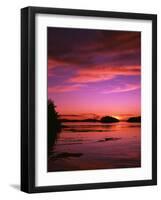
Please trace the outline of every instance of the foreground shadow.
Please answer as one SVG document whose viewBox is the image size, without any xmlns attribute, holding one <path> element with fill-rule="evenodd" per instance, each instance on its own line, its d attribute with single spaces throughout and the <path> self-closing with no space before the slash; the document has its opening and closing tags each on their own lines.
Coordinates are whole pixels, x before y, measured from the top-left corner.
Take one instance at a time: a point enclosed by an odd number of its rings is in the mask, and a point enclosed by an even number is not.
<svg viewBox="0 0 161 200">
<path fill-rule="evenodd" d="M 16 190 L 20 190 L 20 185 L 16 184 L 10 184 L 10 186 Z"/>
</svg>

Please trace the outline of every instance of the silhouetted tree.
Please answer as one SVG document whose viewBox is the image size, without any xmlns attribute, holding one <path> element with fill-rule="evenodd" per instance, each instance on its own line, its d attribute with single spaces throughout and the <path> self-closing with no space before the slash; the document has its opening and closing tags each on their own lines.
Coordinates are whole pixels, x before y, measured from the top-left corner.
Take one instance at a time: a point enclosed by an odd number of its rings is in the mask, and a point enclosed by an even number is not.
<svg viewBox="0 0 161 200">
<path fill-rule="evenodd" d="M 55 143 L 57 139 L 58 135 L 58 134 L 61 130 L 61 124 L 58 113 L 56 112 L 55 107 L 56 107 L 53 102 L 53 101 L 49 99 L 48 102 L 48 154 L 50 153 L 51 149 L 51 148 Z"/>
</svg>

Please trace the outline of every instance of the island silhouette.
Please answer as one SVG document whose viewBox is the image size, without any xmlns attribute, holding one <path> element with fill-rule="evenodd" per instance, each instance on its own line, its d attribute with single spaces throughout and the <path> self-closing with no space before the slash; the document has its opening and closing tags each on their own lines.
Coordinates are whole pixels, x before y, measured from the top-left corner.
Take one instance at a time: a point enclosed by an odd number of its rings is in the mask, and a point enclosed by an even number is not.
<svg viewBox="0 0 161 200">
<path fill-rule="evenodd" d="M 121 121 L 120 120 L 116 118 L 109 116 L 105 116 L 101 118 L 100 121 L 100 122 L 105 123 L 113 123 Z"/>
<path fill-rule="evenodd" d="M 138 117 L 132 117 L 127 120 L 127 122 L 141 122 L 141 116 L 136 116 Z"/>
</svg>

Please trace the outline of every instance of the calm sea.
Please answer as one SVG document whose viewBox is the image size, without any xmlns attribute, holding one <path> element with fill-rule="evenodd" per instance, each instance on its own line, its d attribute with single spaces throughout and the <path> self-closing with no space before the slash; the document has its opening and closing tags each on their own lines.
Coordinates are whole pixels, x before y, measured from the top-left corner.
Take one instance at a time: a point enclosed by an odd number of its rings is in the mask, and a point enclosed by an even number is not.
<svg viewBox="0 0 161 200">
<path fill-rule="evenodd" d="M 53 147 L 53 154 L 48 159 L 48 171 L 86 170 L 95 169 L 103 169 L 124 168 L 141 167 L 141 124 L 139 123 L 120 122 L 116 123 L 108 123 L 104 124 L 97 122 L 66 122 L 63 129 L 59 135 L 58 139 L 56 143 Z"/>
</svg>

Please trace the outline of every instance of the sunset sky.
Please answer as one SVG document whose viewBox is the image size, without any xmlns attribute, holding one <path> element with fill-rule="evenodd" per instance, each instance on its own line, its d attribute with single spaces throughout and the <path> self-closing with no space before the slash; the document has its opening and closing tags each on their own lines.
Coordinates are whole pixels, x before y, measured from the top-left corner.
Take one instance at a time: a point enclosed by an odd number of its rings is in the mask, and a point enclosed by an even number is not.
<svg viewBox="0 0 161 200">
<path fill-rule="evenodd" d="M 121 119 L 133 116 L 140 115 L 141 93 L 140 83 L 141 79 L 141 33 L 139 32 L 116 31 L 102 30 L 97 30 L 62 28 L 57 28 L 49 27 L 48 30 L 48 99 L 52 99 L 57 107 L 56 108 L 59 113 L 67 117 L 78 116 L 82 117 L 89 116 L 97 116 L 110 115 L 115 116 Z"/>
</svg>

